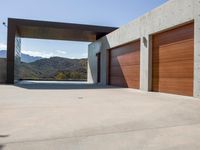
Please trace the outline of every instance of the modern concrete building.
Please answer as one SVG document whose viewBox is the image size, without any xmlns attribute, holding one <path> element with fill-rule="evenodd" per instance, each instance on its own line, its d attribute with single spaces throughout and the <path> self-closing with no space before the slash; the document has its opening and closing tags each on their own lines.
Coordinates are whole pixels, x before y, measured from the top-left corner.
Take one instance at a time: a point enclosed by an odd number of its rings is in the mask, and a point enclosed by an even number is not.
<svg viewBox="0 0 200 150">
<path fill-rule="evenodd" d="M 89 41 L 94 42 L 89 45 L 88 54 L 88 82 L 96 84 L 97 83 L 104 85 L 112 85 L 122 87 L 138 89 L 146 91 L 160 92 L 176 94 L 189 96 L 200 97 L 200 0 L 169 0 L 163 5 L 155 9 L 141 17 L 119 28 L 119 29 L 107 27 L 103 27 L 69 24 L 24 20 L 14 19 L 10 19 L 8 23 L 8 49 L 7 72 L 7 83 L 13 83 L 17 78 L 17 65 L 19 61 L 20 47 L 20 37 L 69 40 L 74 40 Z"/>
<path fill-rule="evenodd" d="M 103 37 L 89 45 L 88 58 L 89 58 L 88 71 L 88 81 L 91 83 L 95 83 L 99 82 L 104 85 L 110 85 L 138 89 L 146 91 L 160 92 L 176 94 L 189 96 L 200 97 L 200 0 L 169 0 L 163 5 L 155 9 L 141 17 L 125 25 L 111 33 Z"/>
<path fill-rule="evenodd" d="M 45 39 L 60 40 L 81 41 L 91 42 L 95 41 L 100 38 L 117 29 L 117 28 L 101 26 L 86 25 L 78 24 L 67 23 L 51 22 L 43 21 L 29 20 L 21 19 L 9 18 L 8 21 L 7 52 L 7 78 L 6 82 L 9 84 L 13 84 L 19 80 L 19 71 L 21 59 L 21 38 L 28 38 Z"/>
</svg>

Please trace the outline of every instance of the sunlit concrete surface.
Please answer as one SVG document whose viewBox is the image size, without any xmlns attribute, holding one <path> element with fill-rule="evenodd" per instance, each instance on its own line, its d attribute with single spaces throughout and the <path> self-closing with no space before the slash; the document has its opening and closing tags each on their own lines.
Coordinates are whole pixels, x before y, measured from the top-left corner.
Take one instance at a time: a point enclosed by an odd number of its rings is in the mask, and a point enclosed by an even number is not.
<svg viewBox="0 0 200 150">
<path fill-rule="evenodd" d="M 135 90 L 100 86 L 83 83 L 82 84 L 54 83 L 44 83 L 24 84 L 20 83 L 15 86 L 4 85 L 0 85 L 0 150 L 91 150 L 200 150 L 200 100 L 196 98 L 156 93 L 148 93 Z"/>
</svg>

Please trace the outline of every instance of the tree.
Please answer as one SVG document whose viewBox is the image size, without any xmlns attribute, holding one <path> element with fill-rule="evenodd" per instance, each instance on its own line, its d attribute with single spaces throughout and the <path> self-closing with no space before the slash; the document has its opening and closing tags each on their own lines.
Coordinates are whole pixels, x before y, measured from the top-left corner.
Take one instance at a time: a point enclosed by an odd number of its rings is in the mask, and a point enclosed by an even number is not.
<svg viewBox="0 0 200 150">
<path fill-rule="evenodd" d="M 64 73 L 62 72 L 61 72 L 57 73 L 57 75 L 55 77 L 56 80 L 65 80 L 66 77 Z"/>
</svg>

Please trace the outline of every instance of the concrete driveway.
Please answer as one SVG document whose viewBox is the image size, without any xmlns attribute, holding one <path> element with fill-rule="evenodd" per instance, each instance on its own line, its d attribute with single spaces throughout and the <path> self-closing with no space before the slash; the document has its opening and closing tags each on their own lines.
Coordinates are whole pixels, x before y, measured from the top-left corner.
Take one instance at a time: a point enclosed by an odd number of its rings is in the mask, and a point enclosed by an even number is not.
<svg viewBox="0 0 200 150">
<path fill-rule="evenodd" d="M 0 150 L 200 150 L 200 100 L 195 98 L 180 96 L 157 93 L 150 93 L 129 89 L 125 89 L 87 85 L 45 84 L 31 84 L 14 86 L 0 85 Z"/>
</svg>

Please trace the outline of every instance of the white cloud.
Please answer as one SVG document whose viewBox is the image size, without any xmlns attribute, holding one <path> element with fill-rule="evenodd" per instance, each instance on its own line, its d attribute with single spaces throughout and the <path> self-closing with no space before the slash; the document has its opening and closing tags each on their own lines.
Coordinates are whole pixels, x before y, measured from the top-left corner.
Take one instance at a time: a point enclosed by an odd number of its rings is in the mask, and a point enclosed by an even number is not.
<svg viewBox="0 0 200 150">
<path fill-rule="evenodd" d="M 36 51 L 22 50 L 22 53 L 27 54 L 33 56 L 37 56 L 47 58 L 53 57 L 55 55 L 52 53 L 48 53 L 37 51 Z"/>
<path fill-rule="evenodd" d="M 31 56 L 35 56 L 35 57 L 37 56 L 45 58 L 56 57 L 64 57 L 73 59 L 80 58 L 87 58 L 88 56 L 88 54 L 86 53 L 80 53 L 79 56 L 75 56 L 71 55 L 73 54 L 69 55 L 70 53 L 67 51 L 60 50 L 56 50 L 52 52 L 43 51 L 27 50 L 23 50 L 23 48 L 21 52 L 25 54 L 27 54 Z"/>
<path fill-rule="evenodd" d="M 59 50 L 54 51 L 59 54 L 67 54 L 67 52 L 65 51 Z"/>
<path fill-rule="evenodd" d="M 0 43 L 0 50 L 6 50 L 7 49 L 7 45 L 2 43 Z"/>
<path fill-rule="evenodd" d="M 72 59 L 77 59 L 74 57 L 66 57 Z"/>
<path fill-rule="evenodd" d="M 25 54 L 27 54 L 31 56 L 37 56 L 41 57 L 48 58 L 56 56 L 65 57 L 65 55 L 68 53 L 65 51 L 57 50 L 54 52 L 45 52 L 41 51 L 29 50 L 22 50 L 21 52 Z"/>
</svg>

